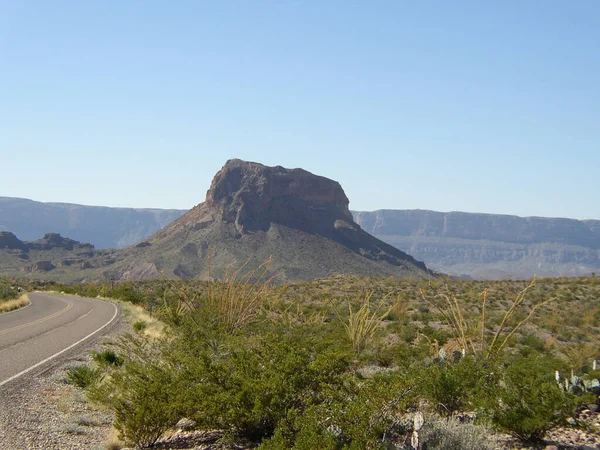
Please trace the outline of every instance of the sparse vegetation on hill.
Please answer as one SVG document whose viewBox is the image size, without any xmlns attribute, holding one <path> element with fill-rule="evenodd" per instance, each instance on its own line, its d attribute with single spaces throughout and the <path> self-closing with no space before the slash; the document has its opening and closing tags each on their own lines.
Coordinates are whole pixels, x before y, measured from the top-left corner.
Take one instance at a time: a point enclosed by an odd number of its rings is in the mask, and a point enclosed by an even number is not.
<svg viewBox="0 0 600 450">
<path fill-rule="evenodd" d="M 600 282 L 594 277 L 571 279 L 541 279 L 532 284 L 523 281 L 419 280 L 377 279 L 340 276 L 284 286 L 258 285 L 249 310 L 231 305 L 243 295 L 213 295 L 217 292 L 242 293 L 243 277 L 226 284 L 195 281 L 171 282 L 101 283 L 54 287 L 88 295 L 121 296 L 144 306 L 167 324 L 162 337 L 148 340 L 138 332 L 121 343 L 118 358 L 122 365 L 98 364 L 103 376 L 89 388 L 90 397 L 115 411 L 117 428 L 125 440 L 140 445 L 150 445 L 185 416 L 198 428 L 224 430 L 223 439 L 254 441 L 263 449 L 362 448 L 408 448 L 413 433 L 430 448 L 498 448 L 489 443 L 486 426 L 526 441 L 541 440 L 547 431 L 574 415 L 579 404 L 598 402 L 598 394 L 591 362 L 599 358 Z M 452 310 L 438 311 L 429 300 L 436 297 L 453 305 Z M 556 382 L 556 370 L 570 379 L 571 372 L 578 377 L 572 385 Z M 248 320 L 231 322 L 222 311 L 237 311 Z M 456 416 L 471 417 L 464 426 L 465 433 L 457 432 Z M 413 420 L 417 412 L 424 413 L 425 425 L 417 431 Z M 358 346 L 354 329 L 366 329 Z M 455 324 L 448 314 L 459 318 Z"/>
</svg>

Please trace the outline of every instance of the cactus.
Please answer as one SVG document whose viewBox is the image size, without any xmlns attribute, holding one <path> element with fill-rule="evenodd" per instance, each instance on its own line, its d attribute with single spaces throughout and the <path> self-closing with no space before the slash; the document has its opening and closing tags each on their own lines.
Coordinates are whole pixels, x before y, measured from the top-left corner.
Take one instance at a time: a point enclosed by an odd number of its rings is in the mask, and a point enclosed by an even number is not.
<svg viewBox="0 0 600 450">
<path fill-rule="evenodd" d="M 445 349 L 441 348 L 440 348 L 438 353 L 441 360 L 445 360 L 447 355 Z"/>
<path fill-rule="evenodd" d="M 559 371 L 555 371 L 555 378 L 558 385 L 561 388 L 565 391 L 575 394 L 580 394 L 589 392 L 593 392 L 600 395 L 600 379 L 583 379 L 572 372 L 570 378 L 565 378 L 563 383 L 561 380 L 561 375 Z"/>
<path fill-rule="evenodd" d="M 591 379 L 593 380 L 585 380 L 584 383 L 584 388 L 586 392 L 593 392 L 597 394 L 600 394 L 600 380 L 596 379 Z"/>
</svg>

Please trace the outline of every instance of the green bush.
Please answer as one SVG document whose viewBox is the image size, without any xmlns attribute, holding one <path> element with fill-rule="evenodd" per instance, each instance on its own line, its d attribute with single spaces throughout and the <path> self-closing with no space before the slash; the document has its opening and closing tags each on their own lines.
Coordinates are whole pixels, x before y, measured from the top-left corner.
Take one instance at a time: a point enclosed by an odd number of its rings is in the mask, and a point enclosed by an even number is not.
<svg viewBox="0 0 600 450">
<path fill-rule="evenodd" d="M 140 333 L 147 328 L 147 322 L 142 320 L 134 322 L 133 324 L 133 328 L 136 332 Z"/>
<path fill-rule="evenodd" d="M 139 304 L 143 303 L 146 299 L 145 295 L 141 290 L 137 289 L 136 284 L 129 282 L 120 282 L 114 284 L 110 291 L 110 297 L 133 303 L 134 304 Z"/>
<path fill-rule="evenodd" d="M 115 351 L 111 350 L 105 350 L 99 353 L 97 352 L 92 352 L 92 357 L 97 364 L 101 367 L 114 366 L 122 366 L 124 359 L 118 355 Z"/>
<path fill-rule="evenodd" d="M 83 365 L 81 365 L 76 367 L 68 369 L 67 372 L 67 381 L 72 384 L 81 388 L 87 388 L 91 386 L 96 383 L 100 376 L 99 370 Z"/>
<path fill-rule="evenodd" d="M 482 412 L 490 419 L 494 425 L 503 431 L 507 432 L 524 441 L 531 441 L 540 440 L 549 429 L 563 422 L 569 416 L 575 412 L 576 402 L 575 397 L 559 388 L 554 378 L 554 371 L 560 363 L 554 358 L 543 356 L 519 356 L 507 360 L 499 366 L 493 380 L 481 392 L 479 398 L 483 408 Z"/>
<path fill-rule="evenodd" d="M 519 352 L 525 356 L 536 353 L 546 353 L 546 349 L 545 342 L 540 338 L 534 334 L 529 334 L 522 337 L 519 342 L 522 346 Z"/>
<path fill-rule="evenodd" d="M 350 363 L 344 355 L 330 352 L 317 352 L 310 348 L 296 345 L 282 336 L 268 335 L 245 347 L 236 338 L 235 345 L 226 343 L 211 350 L 205 350 L 196 358 L 184 360 L 186 378 L 181 380 L 185 388 L 185 398 L 181 402 L 189 405 L 185 415 L 206 426 L 236 431 L 240 435 L 256 439 L 272 435 L 278 423 L 292 411 L 302 411 L 311 405 L 323 402 L 329 391 L 333 391 L 343 383 L 342 376 L 347 370 Z M 188 381 L 202 379 L 202 384 Z"/>
<path fill-rule="evenodd" d="M 9 279 L 4 278 L 0 278 L 0 301 L 15 299 L 19 297 L 20 293 Z"/>
<path fill-rule="evenodd" d="M 485 377 L 486 367 L 482 361 L 478 361 L 474 356 L 467 356 L 454 363 L 450 361 L 444 361 L 432 365 L 427 372 L 426 377 L 426 381 L 423 387 L 424 395 L 431 403 L 434 408 L 442 415 L 450 415 L 456 411 L 473 409 L 473 401 L 480 382 Z"/>
<path fill-rule="evenodd" d="M 103 382 L 89 388 L 88 394 L 91 399 L 107 406 L 112 409 L 115 415 L 115 427 L 123 440 L 141 447 L 152 446 L 164 432 L 175 424 L 182 417 L 175 393 L 178 388 L 174 382 L 177 370 L 165 362 L 164 358 L 158 358 L 163 349 L 160 345 L 152 346 L 129 336 L 123 344 L 129 351 L 128 355 L 120 368 L 113 369 Z"/>
<path fill-rule="evenodd" d="M 109 290 L 131 301 L 154 305 L 154 316 L 165 323 L 165 336 L 148 342 L 141 333 L 126 338 L 118 350 L 99 353 L 93 356 L 104 376 L 88 388 L 90 397 L 112 408 L 120 435 L 129 443 L 141 446 L 151 445 L 183 416 L 194 420 L 199 428 L 226 430 L 232 438 L 246 437 L 262 449 L 365 449 L 389 448 L 410 441 L 412 411 L 431 409 L 448 416 L 460 411 L 475 411 L 480 421 L 525 440 L 540 438 L 549 427 L 559 423 L 574 410 L 575 398 L 557 388 L 554 378 L 555 369 L 567 374 L 561 362 L 548 356 L 543 342 L 532 334 L 506 336 L 506 346 L 501 336 L 491 353 L 474 344 L 475 351 L 454 363 L 451 356 L 435 364 L 431 362 L 431 349 L 454 336 L 446 323 L 424 326 L 378 319 L 369 344 L 354 350 L 332 306 L 346 301 L 342 296 L 357 286 L 366 293 L 366 284 L 362 282 L 353 287 L 344 278 L 339 285 L 309 284 L 288 287 L 274 298 L 265 298 L 236 317 L 237 291 L 209 296 L 199 282 L 168 285 L 146 282 L 101 285 L 103 291 Z M 483 427 L 437 419 L 426 423 L 420 439 L 431 449 L 488 449 Z M 488 303 L 486 315 L 487 330 L 470 329 L 470 334 L 485 343 L 494 336 L 511 302 Z M 469 322 L 483 311 L 477 309 L 478 301 L 473 301 L 463 311 Z M 305 288 L 328 292 L 333 301 L 326 303 L 312 296 Z M 134 330 L 142 331 L 147 323 L 141 321 L 134 324 Z M 513 289 L 522 289 L 523 282 L 515 283 Z M 474 289 L 470 283 L 459 288 Z M 514 315 L 514 320 L 522 321 L 523 316 Z M 421 285 L 416 283 L 409 288 L 415 290 Z"/>
<path fill-rule="evenodd" d="M 290 415 L 278 425 L 272 438 L 262 441 L 260 449 L 286 449 L 307 450 L 316 448 L 323 449 L 387 449 L 395 442 L 402 441 L 411 430 L 412 421 L 400 419 L 399 413 L 414 404 L 417 381 L 421 378 L 421 373 L 407 373 L 403 375 L 397 373 L 378 376 L 358 383 L 350 381 L 343 395 L 332 396 L 328 401 L 310 407 L 301 414 Z"/>
</svg>

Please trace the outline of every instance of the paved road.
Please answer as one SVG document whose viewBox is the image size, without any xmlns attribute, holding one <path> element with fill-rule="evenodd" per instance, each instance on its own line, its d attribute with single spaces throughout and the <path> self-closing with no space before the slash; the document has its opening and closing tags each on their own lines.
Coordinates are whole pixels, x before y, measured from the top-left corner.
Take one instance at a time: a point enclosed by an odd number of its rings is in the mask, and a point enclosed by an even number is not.
<svg viewBox="0 0 600 450">
<path fill-rule="evenodd" d="M 0 387 L 14 381 L 22 375 L 41 368 L 72 348 L 103 331 L 117 318 L 118 310 L 114 304 L 94 299 L 45 293 L 30 293 L 31 305 L 9 313 L 0 314 Z"/>
</svg>

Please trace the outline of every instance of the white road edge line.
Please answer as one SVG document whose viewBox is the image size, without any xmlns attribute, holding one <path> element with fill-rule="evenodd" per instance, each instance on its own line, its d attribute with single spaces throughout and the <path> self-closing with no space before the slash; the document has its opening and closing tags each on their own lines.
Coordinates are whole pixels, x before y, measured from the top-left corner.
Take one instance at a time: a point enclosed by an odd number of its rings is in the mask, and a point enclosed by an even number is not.
<svg viewBox="0 0 600 450">
<path fill-rule="evenodd" d="M 42 365 L 64 353 L 78 345 L 88 339 L 102 330 L 111 324 L 114 320 L 118 313 L 118 308 L 114 303 L 113 306 L 115 308 L 115 312 L 113 316 L 107 323 L 90 334 L 64 349 L 26 369 L 17 374 L 12 376 L 4 381 L 0 382 L 0 387 L 20 377 Z"/>
</svg>

